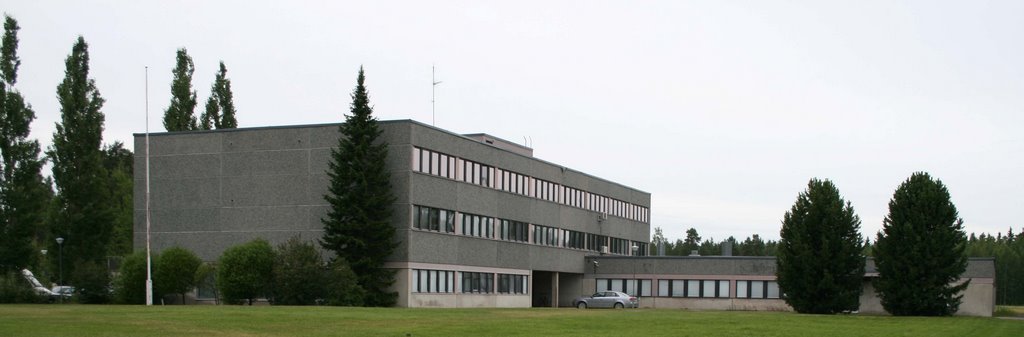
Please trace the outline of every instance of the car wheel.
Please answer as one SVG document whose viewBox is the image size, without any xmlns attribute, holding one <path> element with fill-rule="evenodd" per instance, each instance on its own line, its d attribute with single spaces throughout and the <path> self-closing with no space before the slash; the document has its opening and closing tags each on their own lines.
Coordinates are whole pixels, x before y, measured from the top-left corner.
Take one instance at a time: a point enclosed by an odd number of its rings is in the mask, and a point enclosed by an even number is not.
<svg viewBox="0 0 1024 337">
<path fill-rule="evenodd" d="M 576 305 L 578 309 L 585 309 L 587 308 L 587 304 L 584 302 L 580 302 Z"/>
<path fill-rule="evenodd" d="M 614 308 L 617 309 L 621 309 L 625 306 L 621 303 L 615 303 Z"/>
</svg>

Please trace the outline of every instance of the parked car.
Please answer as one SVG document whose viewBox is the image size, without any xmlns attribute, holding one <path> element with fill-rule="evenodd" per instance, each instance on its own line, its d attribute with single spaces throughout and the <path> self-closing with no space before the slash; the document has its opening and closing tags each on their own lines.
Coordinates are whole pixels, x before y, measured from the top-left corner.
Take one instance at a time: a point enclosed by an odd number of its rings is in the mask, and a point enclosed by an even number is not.
<svg viewBox="0 0 1024 337">
<path fill-rule="evenodd" d="M 73 286 L 57 286 L 52 289 L 52 291 L 57 295 L 62 296 L 66 299 L 71 297 L 74 295 L 75 289 Z"/>
<path fill-rule="evenodd" d="M 612 291 L 601 291 L 589 296 L 581 297 L 574 299 L 574 306 L 581 309 L 592 308 L 637 308 L 637 298 L 622 292 Z"/>
</svg>

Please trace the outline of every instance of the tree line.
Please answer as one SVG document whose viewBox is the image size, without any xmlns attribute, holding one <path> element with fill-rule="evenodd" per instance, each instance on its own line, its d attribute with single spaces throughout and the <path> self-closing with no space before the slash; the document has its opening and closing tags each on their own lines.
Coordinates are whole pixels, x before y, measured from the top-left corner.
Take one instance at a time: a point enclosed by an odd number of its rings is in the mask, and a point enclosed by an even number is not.
<svg viewBox="0 0 1024 337">
<path fill-rule="evenodd" d="M 677 239 L 673 242 L 664 237 L 661 227 L 657 227 L 654 231 L 648 255 L 657 256 L 662 248 L 659 246 L 664 246 L 664 256 L 690 256 L 696 251 L 699 256 L 712 256 L 723 255 L 727 245 L 731 248 L 731 256 L 775 256 L 778 244 L 775 240 L 763 240 L 759 234 L 754 234 L 741 241 L 731 236 L 718 242 L 713 238 L 703 239 L 695 228 L 689 228 L 686 232 L 686 237 Z"/>
<path fill-rule="evenodd" d="M 133 198 L 133 154 L 120 143 L 102 144 L 105 115 L 101 112 L 105 101 L 89 73 L 89 49 L 83 36 L 78 37 L 65 61 L 65 79 L 56 87 L 61 116 L 53 136 L 53 145 L 43 151 L 37 141 L 28 138 L 35 113 L 15 87 L 20 60 L 17 55 L 19 25 L 15 19 L 6 15 L 0 62 L 0 170 L 0 248 L 0 302 L 21 296 L 5 296 L 22 277 L 16 273 L 23 268 L 41 269 L 44 281 L 75 285 L 80 302 L 101 303 L 111 301 L 108 256 L 126 256 L 132 252 Z M 359 294 L 359 298 L 338 303 L 378 306 L 392 306 L 398 294 L 387 290 L 394 282 L 394 272 L 381 267 L 397 245 L 390 220 L 392 197 L 389 174 L 385 166 L 388 145 L 378 139 L 382 132 L 372 114 L 364 73 L 360 68 L 346 120 L 339 128 L 340 137 L 329 164 L 330 189 L 324 197 L 332 209 L 323 220 L 324 234 L 318 245 L 333 256 L 315 268 L 330 270 L 316 285 L 334 284 L 333 289 L 349 289 L 348 294 Z M 191 84 L 195 66 L 185 47 L 176 52 L 170 103 L 164 112 L 163 125 L 168 132 L 237 128 L 236 110 L 225 64 L 222 60 L 203 113 L 196 118 L 197 95 Z M 161 253 L 155 281 L 163 293 L 182 293 L 186 281 L 172 281 L 176 275 L 191 275 L 192 259 L 180 249 L 168 249 Z M 252 251 L 267 251 L 265 243 L 254 242 L 245 247 L 228 249 L 220 260 L 217 282 L 232 282 L 232 261 L 254 259 Z M 128 276 L 138 277 L 138 254 L 125 258 L 118 283 L 121 296 L 143 282 Z M 311 258 L 309 247 L 293 242 L 277 256 L 295 256 L 289 252 L 303 250 Z M 274 294 L 275 299 L 289 298 L 280 287 L 274 291 L 264 291 L 259 295 Z M 227 287 L 223 293 L 231 303 L 236 297 L 231 292 L 242 287 Z M 51 177 L 44 177 L 42 167 L 48 162 L 53 166 Z M 214 268 L 200 264 L 200 271 Z M 184 259 L 190 263 L 171 263 Z M 255 269 L 251 265 L 238 271 Z"/>
<path fill-rule="evenodd" d="M 102 138 L 105 117 L 102 111 L 105 102 L 94 79 L 89 76 L 90 64 L 89 46 L 81 35 L 75 40 L 65 62 L 65 77 L 56 88 L 61 118 L 56 124 L 52 145 L 43 150 L 37 140 L 28 138 L 37 113 L 16 88 L 21 60 L 18 55 L 18 33 L 21 27 L 13 17 L 5 14 L 3 39 L 0 51 L 0 172 L 0 275 L 5 283 L 22 279 L 18 272 L 24 268 L 34 269 L 44 283 L 74 284 L 82 292 L 105 290 L 109 284 L 108 257 L 124 256 L 132 252 L 133 227 L 133 153 L 120 142 L 104 144 Z M 200 123 L 192 122 L 190 129 L 235 128 L 237 124 L 230 85 L 222 62 Z M 178 54 L 179 61 L 172 84 L 172 101 L 164 116 L 186 112 L 179 96 L 182 87 L 192 87 L 183 83 L 191 80 L 192 63 L 182 47 Z M 44 175 L 43 167 L 48 163 L 53 166 L 50 176 Z M 82 295 L 85 300 L 102 300 L 102 296 Z M 172 124 L 165 123 L 169 131 L 181 131 Z"/>
<path fill-rule="evenodd" d="M 966 254 L 971 257 L 994 257 L 996 270 L 996 303 L 1002 305 L 1024 305 L 1024 228 L 1020 229 L 1022 233 L 1014 234 L 1011 227 L 1005 236 L 1000 233 L 993 235 L 983 233 L 977 236 L 972 232 L 969 237 L 966 250 Z"/>
</svg>

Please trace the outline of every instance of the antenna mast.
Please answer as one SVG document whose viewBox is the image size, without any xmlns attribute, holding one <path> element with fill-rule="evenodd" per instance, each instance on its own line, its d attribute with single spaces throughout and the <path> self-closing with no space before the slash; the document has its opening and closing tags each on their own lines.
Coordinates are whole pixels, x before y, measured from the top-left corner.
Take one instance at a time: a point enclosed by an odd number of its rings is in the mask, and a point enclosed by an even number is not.
<svg viewBox="0 0 1024 337">
<path fill-rule="evenodd" d="M 436 126 L 435 103 L 435 89 L 437 85 L 442 83 L 442 81 L 436 81 L 435 76 L 435 68 L 433 64 L 432 65 L 432 101 L 431 99 L 432 107 L 432 125 Z"/>
</svg>

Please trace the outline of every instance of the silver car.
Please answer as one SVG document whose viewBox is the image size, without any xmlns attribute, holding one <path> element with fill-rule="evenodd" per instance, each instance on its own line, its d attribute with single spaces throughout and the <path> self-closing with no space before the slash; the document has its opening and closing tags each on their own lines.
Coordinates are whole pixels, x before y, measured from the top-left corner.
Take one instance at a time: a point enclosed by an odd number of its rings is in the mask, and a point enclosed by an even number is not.
<svg viewBox="0 0 1024 337">
<path fill-rule="evenodd" d="M 574 306 L 581 309 L 592 308 L 623 308 L 627 307 L 632 308 L 637 308 L 637 298 L 622 292 L 612 291 L 600 291 L 590 296 L 580 297 L 574 300 Z"/>
</svg>

